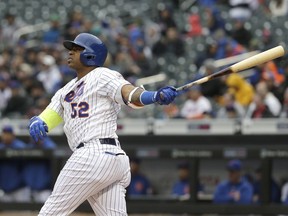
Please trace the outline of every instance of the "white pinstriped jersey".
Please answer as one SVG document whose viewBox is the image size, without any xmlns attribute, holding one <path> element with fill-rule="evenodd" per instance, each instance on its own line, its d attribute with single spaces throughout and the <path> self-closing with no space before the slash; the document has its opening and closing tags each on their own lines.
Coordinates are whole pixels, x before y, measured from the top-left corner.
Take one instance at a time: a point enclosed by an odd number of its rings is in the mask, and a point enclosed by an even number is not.
<svg viewBox="0 0 288 216">
<path fill-rule="evenodd" d="M 98 67 L 80 79 L 75 78 L 68 83 L 55 94 L 48 106 L 51 109 L 57 112 L 64 120 L 64 131 L 67 137 L 68 143 L 71 149 L 74 150 L 77 145 L 82 142 L 84 143 L 94 139 L 105 138 L 117 138 L 116 130 L 117 126 L 116 120 L 121 107 L 122 100 L 121 91 L 122 86 L 130 83 L 124 79 L 120 73 L 103 67 Z"/>
</svg>

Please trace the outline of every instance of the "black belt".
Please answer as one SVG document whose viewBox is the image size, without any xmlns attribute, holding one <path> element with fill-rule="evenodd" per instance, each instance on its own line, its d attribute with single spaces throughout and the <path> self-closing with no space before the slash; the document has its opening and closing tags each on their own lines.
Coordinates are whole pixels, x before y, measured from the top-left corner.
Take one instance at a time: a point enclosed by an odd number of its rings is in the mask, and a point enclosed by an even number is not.
<svg viewBox="0 0 288 216">
<path fill-rule="evenodd" d="M 101 138 L 100 140 L 99 138 L 100 144 L 105 144 L 117 146 L 116 140 L 112 138 Z M 84 147 L 84 143 L 81 142 L 76 148 L 76 149 L 80 149 L 78 148 Z"/>
</svg>

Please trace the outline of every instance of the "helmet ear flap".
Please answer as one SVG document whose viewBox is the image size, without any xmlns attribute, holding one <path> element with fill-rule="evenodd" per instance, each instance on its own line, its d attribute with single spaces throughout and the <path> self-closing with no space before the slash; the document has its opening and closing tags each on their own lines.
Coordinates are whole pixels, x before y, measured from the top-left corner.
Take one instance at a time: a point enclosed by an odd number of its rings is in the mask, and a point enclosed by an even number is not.
<svg viewBox="0 0 288 216">
<path fill-rule="evenodd" d="M 92 53 L 88 53 L 84 51 L 84 53 L 83 51 L 80 55 L 80 59 L 83 64 L 87 66 L 95 66 L 95 63 L 96 55 Z"/>
</svg>

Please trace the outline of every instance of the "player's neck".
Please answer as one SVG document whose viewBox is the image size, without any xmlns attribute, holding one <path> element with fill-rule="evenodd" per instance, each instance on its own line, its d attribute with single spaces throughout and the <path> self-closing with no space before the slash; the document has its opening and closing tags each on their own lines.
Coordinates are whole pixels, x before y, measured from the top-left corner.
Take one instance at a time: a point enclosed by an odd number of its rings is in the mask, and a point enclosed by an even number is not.
<svg viewBox="0 0 288 216">
<path fill-rule="evenodd" d="M 94 67 L 86 67 L 80 70 L 77 70 L 77 76 L 78 80 L 82 78 L 88 74 L 90 72 L 96 68 Z"/>
</svg>

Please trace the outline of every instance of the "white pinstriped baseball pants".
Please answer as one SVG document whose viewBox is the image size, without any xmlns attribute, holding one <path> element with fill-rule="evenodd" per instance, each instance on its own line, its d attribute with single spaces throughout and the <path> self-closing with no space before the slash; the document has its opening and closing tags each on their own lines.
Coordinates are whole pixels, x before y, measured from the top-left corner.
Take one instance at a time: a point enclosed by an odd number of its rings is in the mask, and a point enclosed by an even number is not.
<svg viewBox="0 0 288 216">
<path fill-rule="evenodd" d="M 121 153 L 125 153 L 119 147 L 108 145 L 102 145 L 106 147 L 102 149 L 97 149 L 90 145 L 91 146 L 85 146 L 75 151 L 68 160 L 59 175 L 56 182 L 52 193 L 43 206 L 39 214 L 41 216 L 66 216 L 70 214 L 82 203 L 86 200 L 89 202 L 96 216 L 122 216 L 127 215 L 125 196 L 125 188 L 129 185 L 131 176 L 130 173 L 129 158 L 125 155 L 121 155 L 115 156 L 104 152 Z"/>
</svg>

